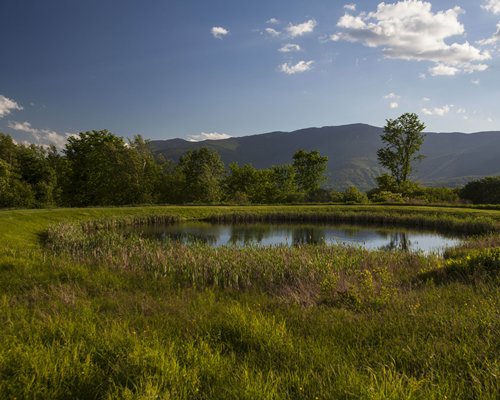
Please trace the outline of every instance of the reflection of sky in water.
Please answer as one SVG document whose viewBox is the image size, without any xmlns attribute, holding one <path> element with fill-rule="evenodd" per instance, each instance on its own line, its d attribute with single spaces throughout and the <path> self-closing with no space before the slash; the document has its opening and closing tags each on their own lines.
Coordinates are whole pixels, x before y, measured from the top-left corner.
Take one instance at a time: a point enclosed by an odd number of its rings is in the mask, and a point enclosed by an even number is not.
<svg viewBox="0 0 500 400">
<path fill-rule="evenodd" d="M 284 244 L 288 245 L 307 244 L 345 244 L 359 246 L 369 249 L 400 249 L 413 251 L 438 252 L 444 248 L 459 244 L 461 240 L 456 237 L 439 233 L 399 228 L 394 229 L 340 225 L 336 226 L 332 225 L 270 224 L 211 224 L 203 222 L 189 222 L 170 225 L 149 226 L 131 229 L 127 230 L 131 232 L 136 232 L 148 237 L 155 237 L 161 240 L 176 240 L 187 244 L 195 242 L 205 243 L 217 247 L 227 245 L 243 246 L 248 245 L 270 246 Z"/>
</svg>

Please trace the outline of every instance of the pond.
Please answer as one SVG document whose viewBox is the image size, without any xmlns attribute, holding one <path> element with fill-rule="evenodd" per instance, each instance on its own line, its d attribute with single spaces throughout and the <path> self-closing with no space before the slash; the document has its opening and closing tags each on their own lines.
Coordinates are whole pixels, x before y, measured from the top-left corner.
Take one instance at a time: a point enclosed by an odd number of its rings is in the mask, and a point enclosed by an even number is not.
<svg viewBox="0 0 500 400">
<path fill-rule="evenodd" d="M 185 244 L 201 243 L 208 244 L 214 247 L 225 246 L 267 246 L 284 245 L 293 246 L 309 244 L 345 244 L 359 246 L 369 249 L 399 250 L 416 252 L 420 251 L 425 253 L 442 252 L 446 247 L 450 247 L 460 244 L 461 240 L 457 235 L 405 228 L 397 228 L 336 224 L 288 223 L 278 224 L 262 223 L 240 224 L 225 224 L 196 221 L 159 225 L 153 225 L 125 228 L 126 233 L 135 233 L 145 237 L 152 238 L 163 241 L 173 241 Z"/>
</svg>

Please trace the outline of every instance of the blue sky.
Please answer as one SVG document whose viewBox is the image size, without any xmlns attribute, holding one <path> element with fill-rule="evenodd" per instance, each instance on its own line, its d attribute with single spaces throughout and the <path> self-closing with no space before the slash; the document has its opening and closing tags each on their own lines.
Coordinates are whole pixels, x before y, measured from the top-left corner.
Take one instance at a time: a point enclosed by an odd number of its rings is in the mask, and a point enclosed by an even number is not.
<svg viewBox="0 0 500 400">
<path fill-rule="evenodd" d="M 124 137 L 139 134 L 151 139 L 185 138 L 195 139 L 237 136 L 280 130 L 287 131 L 314 126 L 336 125 L 361 122 L 383 127 L 386 118 L 394 118 L 405 112 L 417 112 L 429 131 L 463 131 L 500 130 L 500 68 L 500 0 L 393 1 L 279 0 L 256 1 L 218 0 L 45 0 L 1 0 L 0 21 L 3 40 L 0 67 L 0 130 L 13 136 L 16 140 L 62 146 L 68 134 L 95 129 L 107 129 Z"/>
</svg>

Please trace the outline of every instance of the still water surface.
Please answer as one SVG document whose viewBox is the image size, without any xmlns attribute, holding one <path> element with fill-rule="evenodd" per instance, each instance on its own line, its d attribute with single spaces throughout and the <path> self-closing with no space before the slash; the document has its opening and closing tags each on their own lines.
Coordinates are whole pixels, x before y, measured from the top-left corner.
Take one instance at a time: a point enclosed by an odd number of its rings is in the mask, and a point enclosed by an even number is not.
<svg viewBox="0 0 500 400">
<path fill-rule="evenodd" d="M 172 224 L 145 226 L 128 228 L 128 232 L 137 233 L 144 237 L 154 238 L 163 241 L 173 241 L 185 244 L 204 243 L 216 247 L 229 245 L 241 247 L 246 246 L 261 246 L 319 244 L 344 244 L 360 246 L 369 249 L 378 249 L 412 251 L 421 251 L 425 253 L 440 252 L 445 248 L 457 245 L 462 241 L 457 235 L 403 228 L 394 228 L 352 225 L 314 224 L 275 224 L 263 223 L 241 224 L 215 224 L 197 221 Z"/>
</svg>

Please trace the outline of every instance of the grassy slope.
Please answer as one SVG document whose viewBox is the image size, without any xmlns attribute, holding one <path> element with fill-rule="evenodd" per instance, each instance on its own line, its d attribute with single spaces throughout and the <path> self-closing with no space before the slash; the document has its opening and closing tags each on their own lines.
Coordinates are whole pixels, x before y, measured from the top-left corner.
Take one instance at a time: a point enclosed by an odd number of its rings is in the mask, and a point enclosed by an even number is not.
<svg viewBox="0 0 500 400">
<path fill-rule="evenodd" d="M 237 212 L 252 213 L 292 213 L 357 212 L 409 214 L 418 213 L 430 217 L 477 218 L 500 221 L 500 212 L 449 208 L 387 207 L 371 206 L 284 207 L 171 207 L 29 210 L 0 211 L 0 346 L 0 398 L 215 398 L 380 398 L 496 398 L 499 392 L 499 280 L 451 281 L 400 287 L 389 303 L 356 308 L 340 304 L 314 304 L 305 306 L 262 290 L 220 290 L 209 286 L 178 288 L 169 281 L 136 271 L 102 266 L 92 261 L 78 261 L 44 252 L 38 243 L 38 235 L 56 222 L 164 214 L 190 218 Z M 430 264 L 439 261 L 418 259 L 415 275 L 423 262 Z M 207 263 L 219 256 L 207 249 Z M 251 261 L 241 258 L 242 266 Z"/>
</svg>

